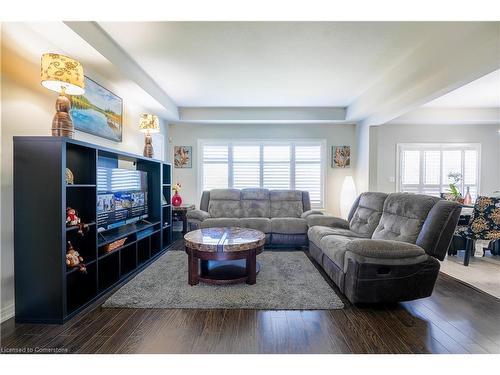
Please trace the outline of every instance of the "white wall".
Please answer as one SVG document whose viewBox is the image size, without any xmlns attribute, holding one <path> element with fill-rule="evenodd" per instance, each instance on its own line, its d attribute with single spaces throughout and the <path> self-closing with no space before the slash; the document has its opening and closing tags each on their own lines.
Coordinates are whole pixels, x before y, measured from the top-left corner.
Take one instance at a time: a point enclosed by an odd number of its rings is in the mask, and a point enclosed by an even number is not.
<svg viewBox="0 0 500 375">
<path fill-rule="evenodd" d="M 185 203 L 194 203 L 198 208 L 200 199 L 197 187 L 198 165 L 197 167 L 198 153 L 197 147 L 199 139 L 259 139 L 266 140 L 315 138 L 327 140 L 327 171 L 325 193 L 326 211 L 335 214 L 340 214 L 339 202 L 341 185 L 344 177 L 348 175 L 353 176 L 354 168 L 340 169 L 331 169 L 331 145 L 352 145 L 351 155 L 354 155 L 355 149 L 354 138 L 355 126 L 351 124 L 229 124 L 192 124 L 180 123 L 170 125 L 169 133 L 172 139 L 171 152 L 174 146 L 193 146 L 193 169 L 173 169 L 173 181 L 182 183 L 181 195 Z"/>
<path fill-rule="evenodd" d="M 500 189 L 500 171 L 499 140 L 500 136 L 499 125 L 407 125 L 389 124 L 376 127 L 376 132 L 371 136 L 375 136 L 376 150 L 370 151 L 370 157 L 376 159 L 376 176 L 370 179 L 371 183 L 370 189 L 386 192 L 396 191 L 396 183 L 391 180 L 396 177 L 396 152 L 397 143 L 481 143 L 481 170 L 480 193 L 487 194 Z"/>
<path fill-rule="evenodd" d="M 1 67 L 1 181 L 1 294 L 1 320 L 12 316 L 14 309 L 13 237 L 13 206 L 12 202 L 13 192 L 12 179 L 13 149 L 12 136 L 45 136 L 50 135 L 51 124 L 54 113 L 54 105 L 57 94 L 44 88 L 40 84 L 40 74 L 39 59 L 33 59 L 27 58 L 22 46 L 12 40 L 7 32 L 8 26 L 2 24 Z M 77 132 L 75 138 L 81 140 L 142 155 L 144 140 L 144 135 L 138 131 L 138 120 L 141 113 L 146 111 L 129 92 L 125 93 L 115 90 L 112 82 L 105 80 L 101 75 L 98 82 L 112 90 L 123 99 L 124 104 L 123 131 L 123 142 L 119 143 L 110 141 L 84 133 Z M 85 72 L 92 77 L 98 76 L 99 72 Z M 167 139 L 165 125 L 162 131 Z M 44 213 L 33 213 L 39 215 Z"/>
</svg>

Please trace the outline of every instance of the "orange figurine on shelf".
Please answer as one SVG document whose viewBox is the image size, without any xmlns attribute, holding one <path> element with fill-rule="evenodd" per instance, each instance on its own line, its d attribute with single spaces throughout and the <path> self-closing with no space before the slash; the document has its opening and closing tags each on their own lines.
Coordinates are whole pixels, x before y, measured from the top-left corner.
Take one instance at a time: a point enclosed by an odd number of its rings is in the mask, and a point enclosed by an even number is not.
<svg viewBox="0 0 500 375">
<path fill-rule="evenodd" d="M 174 195 L 172 197 L 172 205 L 176 207 L 180 206 L 182 203 L 182 199 L 180 195 L 179 196 L 179 192 L 181 188 L 181 185 L 178 181 L 177 183 L 173 185 L 172 190 L 174 191 Z"/>
</svg>

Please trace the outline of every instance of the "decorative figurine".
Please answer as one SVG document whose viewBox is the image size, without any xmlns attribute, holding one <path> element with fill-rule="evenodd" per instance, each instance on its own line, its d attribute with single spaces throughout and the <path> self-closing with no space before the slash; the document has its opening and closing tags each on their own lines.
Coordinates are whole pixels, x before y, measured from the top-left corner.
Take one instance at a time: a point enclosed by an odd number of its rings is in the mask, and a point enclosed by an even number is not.
<svg viewBox="0 0 500 375">
<path fill-rule="evenodd" d="M 73 185 L 74 183 L 74 176 L 72 172 L 69 168 L 66 168 L 65 175 L 65 177 L 67 185 Z"/>
<path fill-rule="evenodd" d="M 86 233 L 89 229 L 89 228 L 88 224 L 86 224 L 82 223 L 80 218 L 78 215 L 77 211 L 71 207 L 67 207 L 66 212 L 67 217 L 66 218 L 66 226 L 78 226 L 78 232 L 82 237 L 84 234 L 84 230 Z"/>
<path fill-rule="evenodd" d="M 180 195 L 179 196 L 179 192 L 181 188 L 181 185 L 178 181 L 177 183 L 173 185 L 172 190 L 174 191 L 174 195 L 172 197 L 172 205 L 176 207 L 180 206 L 182 203 L 182 199 Z"/>
<path fill-rule="evenodd" d="M 70 241 L 68 241 L 68 249 L 66 255 L 66 263 L 68 267 L 74 267 L 78 266 L 80 271 L 84 273 L 86 273 L 86 267 L 84 263 L 83 264 L 83 259 L 80 255 L 73 247 Z"/>
</svg>

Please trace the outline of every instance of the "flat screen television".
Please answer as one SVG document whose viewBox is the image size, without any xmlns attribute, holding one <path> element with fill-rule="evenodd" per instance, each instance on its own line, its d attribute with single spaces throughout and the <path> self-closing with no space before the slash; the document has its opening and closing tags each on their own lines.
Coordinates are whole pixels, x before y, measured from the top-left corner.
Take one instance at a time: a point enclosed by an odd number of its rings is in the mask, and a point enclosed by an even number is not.
<svg viewBox="0 0 500 375">
<path fill-rule="evenodd" d="M 133 223 L 148 217 L 148 198 L 147 173 L 142 171 L 122 169 L 118 168 L 107 168 L 99 167 L 97 174 L 97 224 L 98 232 L 102 232 L 114 228 Z"/>
</svg>

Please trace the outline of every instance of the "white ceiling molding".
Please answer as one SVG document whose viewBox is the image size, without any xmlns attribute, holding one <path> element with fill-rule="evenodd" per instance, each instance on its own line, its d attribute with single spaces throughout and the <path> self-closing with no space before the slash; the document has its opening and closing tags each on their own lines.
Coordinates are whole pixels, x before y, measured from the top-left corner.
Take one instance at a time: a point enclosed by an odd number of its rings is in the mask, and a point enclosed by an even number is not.
<svg viewBox="0 0 500 375">
<path fill-rule="evenodd" d="M 69 27 L 117 67 L 123 74 L 136 83 L 146 91 L 165 108 L 167 112 L 166 119 L 171 120 L 179 119 L 177 106 L 172 100 L 140 66 L 95 22 L 64 22 Z"/>
<path fill-rule="evenodd" d="M 500 108 L 445 108 L 423 107 L 410 112 L 387 123 L 388 124 L 395 124 L 399 125 L 414 124 L 422 125 L 426 124 L 435 125 L 476 125 L 485 124 L 500 125 Z"/>
<path fill-rule="evenodd" d="M 207 123 L 216 122 L 247 123 L 278 122 L 341 122 L 345 121 L 346 109 L 341 107 L 179 107 L 180 120 L 184 122 L 198 122 L 202 121 Z"/>
<path fill-rule="evenodd" d="M 442 31 L 433 34 L 431 38 L 416 49 L 392 69 L 385 74 L 382 78 L 348 107 L 347 120 L 354 121 L 360 121 L 369 125 L 379 125 L 390 121 L 430 101 L 498 69 L 500 65 L 499 55 L 500 23 L 496 22 L 482 23 L 472 22 L 466 25 L 462 24 L 458 27 L 453 27 L 453 23 L 445 24 Z"/>
</svg>

